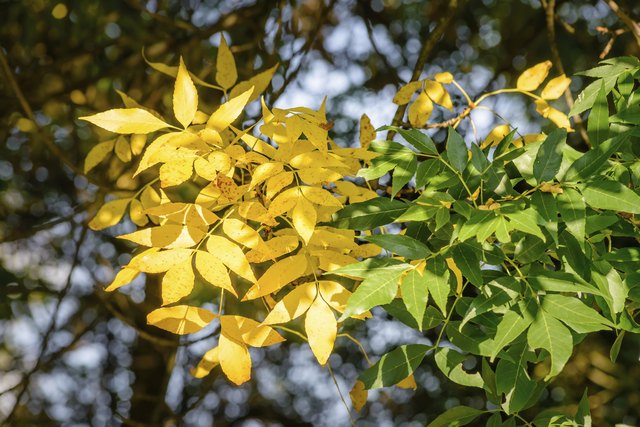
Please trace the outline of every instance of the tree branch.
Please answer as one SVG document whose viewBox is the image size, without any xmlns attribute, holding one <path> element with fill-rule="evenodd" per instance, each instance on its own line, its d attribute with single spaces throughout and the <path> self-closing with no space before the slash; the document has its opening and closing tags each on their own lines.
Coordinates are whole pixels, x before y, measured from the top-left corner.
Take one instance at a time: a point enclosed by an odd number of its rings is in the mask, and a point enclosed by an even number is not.
<svg viewBox="0 0 640 427">
<path fill-rule="evenodd" d="M 637 22 L 624 12 L 614 0 L 606 0 L 606 2 L 610 8 L 629 29 L 634 36 L 636 40 L 638 46 L 640 49 L 640 23 Z"/>
</svg>

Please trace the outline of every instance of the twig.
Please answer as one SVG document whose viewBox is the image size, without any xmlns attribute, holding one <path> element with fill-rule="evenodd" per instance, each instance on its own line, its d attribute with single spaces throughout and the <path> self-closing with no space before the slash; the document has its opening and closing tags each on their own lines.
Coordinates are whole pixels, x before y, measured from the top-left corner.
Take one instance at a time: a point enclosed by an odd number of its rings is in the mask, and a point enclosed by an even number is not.
<svg viewBox="0 0 640 427">
<path fill-rule="evenodd" d="M 450 0 L 448 7 L 444 14 L 440 19 L 434 30 L 429 35 L 425 41 L 415 65 L 410 82 L 417 81 L 419 78 L 431 53 L 451 23 L 459 7 L 459 0 Z M 392 122 L 393 125 L 397 126 L 401 123 L 407 108 L 407 104 L 398 106 Z M 391 140 L 396 133 L 390 130 L 387 134 L 387 139 Z"/>
<path fill-rule="evenodd" d="M 606 1 L 610 8 L 629 29 L 634 36 L 637 44 L 640 49 L 640 23 L 637 22 L 624 12 L 614 0 L 606 0 Z"/>
<path fill-rule="evenodd" d="M 596 29 L 599 32 L 603 34 L 609 34 L 610 38 L 600 54 L 598 59 L 604 59 L 608 55 L 614 44 L 618 36 L 625 33 L 630 31 L 628 29 L 620 28 L 615 30 L 611 30 L 607 27 L 597 26 Z"/>
<path fill-rule="evenodd" d="M 56 327 L 59 310 L 63 301 L 70 289 L 72 284 L 72 275 L 79 260 L 79 254 L 87 231 L 87 227 L 82 227 L 79 237 L 77 241 L 75 250 L 68 275 L 65 285 L 59 294 L 59 297 L 54 308 L 49 325 L 43 336 L 40 350 L 34 366 L 30 371 L 26 373 L 21 382 L 20 390 L 16 398 L 14 405 L 5 419 L 3 424 L 10 425 L 22 398 L 28 390 L 31 378 L 40 368 L 43 362 L 50 338 Z"/>
<path fill-rule="evenodd" d="M 561 74 L 566 74 L 556 41 L 555 24 L 555 12 L 556 0 L 540 0 L 545 12 L 547 31 L 547 35 L 554 64 Z M 582 119 L 578 114 L 574 118 L 575 122 L 581 137 L 587 146 L 591 146 L 588 134 Z M 574 99 L 569 87 L 564 91 L 564 96 L 567 104 L 570 109 L 574 106 Z"/>
</svg>

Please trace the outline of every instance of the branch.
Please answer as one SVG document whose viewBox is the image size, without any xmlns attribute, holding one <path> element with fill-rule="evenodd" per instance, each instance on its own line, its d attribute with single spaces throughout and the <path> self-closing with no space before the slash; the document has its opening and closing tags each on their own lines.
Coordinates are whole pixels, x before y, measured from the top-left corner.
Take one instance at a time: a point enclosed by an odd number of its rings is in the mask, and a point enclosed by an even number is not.
<svg viewBox="0 0 640 427">
<path fill-rule="evenodd" d="M 418 80 L 426 64 L 427 60 L 438 42 L 449 27 L 458 9 L 461 0 L 451 0 L 447 9 L 433 31 L 429 35 L 425 41 L 414 68 L 410 82 Z M 401 123 L 408 105 L 405 104 L 398 107 L 394 116 L 392 124 L 396 126 Z M 389 131 L 386 138 L 391 140 L 396 132 Z"/>
<path fill-rule="evenodd" d="M 619 5 L 613 0 L 606 0 L 606 1 L 610 8 L 618 17 L 629 29 L 634 36 L 636 40 L 638 47 L 640 47 L 640 24 L 634 20 L 628 15 L 620 9 Z"/>
</svg>

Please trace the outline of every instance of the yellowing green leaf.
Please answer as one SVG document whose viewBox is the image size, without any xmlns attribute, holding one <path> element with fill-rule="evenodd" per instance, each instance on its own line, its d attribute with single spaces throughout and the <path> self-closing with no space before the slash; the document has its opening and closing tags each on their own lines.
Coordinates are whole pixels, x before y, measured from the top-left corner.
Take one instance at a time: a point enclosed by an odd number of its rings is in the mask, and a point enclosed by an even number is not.
<svg viewBox="0 0 640 427">
<path fill-rule="evenodd" d="M 274 66 L 245 81 L 238 83 L 230 92 L 230 98 L 233 98 L 242 93 L 252 88 L 253 88 L 253 91 L 247 102 L 251 102 L 258 98 L 266 89 L 270 83 L 273 76 L 279 64 L 275 64 Z"/>
<path fill-rule="evenodd" d="M 154 310 L 147 315 L 147 323 L 176 334 L 182 335 L 196 332 L 208 325 L 216 316 L 208 310 L 202 308 L 184 305 L 169 307 L 164 307 Z"/>
<path fill-rule="evenodd" d="M 100 230 L 115 225 L 121 220 L 130 201 L 130 199 L 116 199 L 108 202 L 101 206 L 97 213 L 94 217 L 88 224 L 89 227 L 94 230 Z"/>
<path fill-rule="evenodd" d="M 180 58 L 180 62 L 176 79 L 173 96 L 173 109 L 176 119 L 181 123 L 184 128 L 188 127 L 194 119 L 197 111 L 198 103 L 198 95 L 194 84 L 190 77 L 189 73 L 186 68 L 182 58 Z"/>
<path fill-rule="evenodd" d="M 517 89 L 525 91 L 533 91 L 537 89 L 547 77 L 548 73 L 552 66 L 552 62 L 547 60 L 532 67 L 525 70 L 519 77 L 516 84 Z"/>
<path fill-rule="evenodd" d="M 298 286 L 290 292 L 280 301 L 274 306 L 263 322 L 268 325 L 273 324 L 286 323 L 304 314 L 310 307 L 317 295 L 316 282 L 310 282 Z"/>
<path fill-rule="evenodd" d="M 268 269 L 260 278 L 252 288 L 251 287 L 242 300 L 249 300 L 258 298 L 275 292 L 288 284 L 304 275 L 307 269 L 308 261 L 304 255 L 294 255 L 277 262 Z"/>
<path fill-rule="evenodd" d="M 163 277 L 161 287 L 162 305 L 167 305 L 178 301 L 192 292 L 195 281 L 195 276 L 192 266 L 191 259 L 187 259 L 187 260 L 170 268 Z"/>
<path fill-rule="evenodd" d="M 253 347 L 263 347 L 273 345 L 284 341 L 284 338 L 277 333 L 274 329 L 269 326 L 261 324 L 252 319 L 246 317 L 234 315 L 226 315 L 220 317 L 221 326 L 221 330 L 224 335 Z"/>
<path fill-rule="evenodd" d="M 293 224 L 296 230 L 303 240 L 308 243 L 313 234 L 317 219 L 317 213 L 312 203 L 303 198 L 299 198 L 297 203 L 294 207 L 291 215 Z"/>
<path fill-rule="evenodd" d="M 563 74 L 549 81 L 543 90 L 541 94 L 541 98 L 548 100 L 553 100 L 559 98 L 566 90 L 570 86 L 571 82 L 571 78 L 567 77 Z"/>
<path fill-rule="evenodd" d="M 428 96 L 433 102 L 446 108 L 451 111 L 453 109 L 453 105 L 449 94 L 442 84 L 438 82 L 429 80 L 424 80 L 424 90 Z"/>
<path fill-rule="evenodd" d="M 107 157 L 112 151 L 114 147 L 115 140 L 109 140 L 97 144 L 90 150 L 85 159 L 84 166 L 84 173 L 86 174 L 95 167 Z"/>
<path fill-rule="evenodd" d="M 248 90 L 231 99 L 227 102 L 221 105 L 211 116 L 207 122 L 207 128 L 211 128 L 219 132 L 221 132 L 227 128 L 239 117 L 248 102 L 253 91 L 253 88 L 249 88 Z"/>
<path fill-rule="evenodd" d="M 186 261 L 192 255 L 193 251 L 189 249 L 175 249 L 160 251 L 156 248 L 151 248 L 133 257 L 133 258 L 126 267 L 132 268 L 145 273 L 161 273 L 182 262 Z"/>
<path fill-rule="evenodd" d="M 237 293 L 233 287 L 227 270 L 224 264 L 216 257 L 209 252 L 201 251 L 196 251 L 195 264 L 197 270 L 207 282 L 215 286 L 226 290 L 236 297 L 237 297 Z"/>
<path fill-rule="evenodd" d="M 369 117 L 365 114 L 362 114 L 360 121 L 360 146 L 363 148 L 368 148 L 370 144 L 376 137 L 376 133 L 375 129 L 372 124 Z"/>
<path fill-rule="evenodd" d="M 249 380 L 251 376 L 251 368 L 252 364 L 248 348 L 242 343 L 226 336 L 221 333 L 219 340 L 219 352 L 218 354 L 219 362 L 224 373 L 230 381 L 237 385 L 239 385 Z"/>
<path fill-rule="evenodd" d="M 130 146 L 128 141 L 122 135 L 116 139 L 115 148 L 114 152 L 121 161 L 126 163 L 130 161 L 132 156 Z"/>
<path fill-rule="evenodd" d="M 244 253 L 240 247 L 226 238 L 221 236 L 209 236 L 207 243 L 207 250 L 226 265 L 229 269 L 241 277 L 253 283 L 257 281 Z"/>
<path fill-rule="evenodd" d="M 134 269 L 125 267 L 120 270 L 117 274 L 114 279 L 105 289 L 105 291 L 110 292 L 130 283 L 132 281 L 139 275 L 139 271 Z"/>
<path fill-rule="evenodd" d="M 433 110 L 433 103 L 429 97 L 423 90 L 418 96 L 415 101 L 411 104 L 408 110 L 408 118 L 411 125 L 415 127 L 421 127 L 425 125 L 431 114 Z"/>
<path fill-rule="evenodd" d="M 237 73 L 235 61 L 232 52 L 231 52 L 223 35 L 221 33 L 220 44 L 217 55 L 216 66 L 216 74 L 215 79 L 218 84 L 225 89 L 228 89 L 236 83 L 237 79 Z"/>
<path fill-rule="evenodd" d="M 91 123 L 109 131 L 122 134 L 145 134 L 159 130 L 170 126 L 147 111 L 139 108 L 133 108 L 129 109 L 113 109 L 90 116 L 80 117 L 81 120 L 89 121 Z"/>
<path fill-rule="evenodd" d="M 306 314 L 305 321 L 305 329 L 310 347 L 318 362 L 323 366 L 326 364 L 333 349 L 337 333 L 337 322 L 332 310 L 324 301 L 322 298 L 316 298 Z"/>
</svg>

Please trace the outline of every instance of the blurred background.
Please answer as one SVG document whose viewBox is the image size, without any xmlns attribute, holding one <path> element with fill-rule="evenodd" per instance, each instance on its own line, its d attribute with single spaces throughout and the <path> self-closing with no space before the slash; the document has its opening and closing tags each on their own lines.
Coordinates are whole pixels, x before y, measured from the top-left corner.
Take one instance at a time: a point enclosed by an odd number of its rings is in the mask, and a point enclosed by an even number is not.
<svg viewBox="0 0 640 427">
<path fill-rule="evenodd" d="M 356 143 L 359 115 L 367 113 L 376 127 L 391 123 L 397 107 L 390 101 L 399 86 L 410 79 L 424 43 L 440 23 L 444 33 L 429 52 L 422 76 L 448 70 L 471 95 L 512 85 L 522 70 L 546 59 L 554 61 L 553 75 L 573 73 L 594 66 L 602 56 L 639 55 L 639 46 L 621 16 L 640 18 L 638 1 L 518 0 L 433 1 L 389 0 L 109 0 L 0 0 L 0 426 L 344 426 L 353 420 L 360 426 L 421 426 L 446 409 L 459 404 L 483 407 L 483 394 L 446 382 L 428 356 L 416 373 L 417 390 L 387 389 L 371 392 L 368 404 L 359 415 L 351 408 L 348 393 L 358 373 L 368 366 L 358 346 L 341 338 L 329 362 L 337 380 L 316 363 L 309 349 L 292 335 L 287 344 L 253 352 L 253 381 L 236 388 L 216 372 L 203 379 L 194 379 L 188 371 L 216 341 L 214 328 L 181 339 L 145 325 L 145 317 L 154 305 L 151 278 L 108 295 L 102 291 L 119 267 L 128 261 L 131 247 L 113 237 L 133 229 L 129 222 L 95 233 L 85 226 L 108 192 L 136 188 L 116 155 L 85 177 L 82 164 L 88 150 L 105 137 L 77 118 L 122 105 L 116 89 L 161 112 L 171 112 L 172 79 L 150 68 L 143 59 L 175 65 L 182 54 L 188 68 L 204 80 L 213 81 L 216 48 L 222 32 L 234 51 L 241 80 L 280 63 L 265 99 L 270 106 L 318 108 L 326 95 L 333 139 L 344 146 Z M 564 372 L 546 391 L 540 404 L 522 415 L 535 415 L 541 408 L 577 402 L 585 388 L 589 389 L 595 425 L 636 424 L 640 419 L 640 352 L 638 338 L 625 339 L 617 366 L 607 358 L 614 333 L 601 333 L 582 343 Z M 367 323 L 353 323 L 349 331 L 373 358 L 402 343 L 430 341 L 430 332 L 421 335 L 379 311 Z M 534 106 L 516 95 L 505 95 L 488 105 L 524 133 L 546 130 L 550 125 L 536 114 Z M 480 140 L 500 119 L 490 112 L 475 110 L 473 116 Z M 218 92 L 199 87 L 200 96 L 210 110 L 221 101 Z M 576 94 L 585 83 L 577 76 L 571 86 Z M 261 110 L 254 104 L 246 118 L 249 123 Z M 568 112 L 564 98 L 556 106 Z"/>
</svg>

